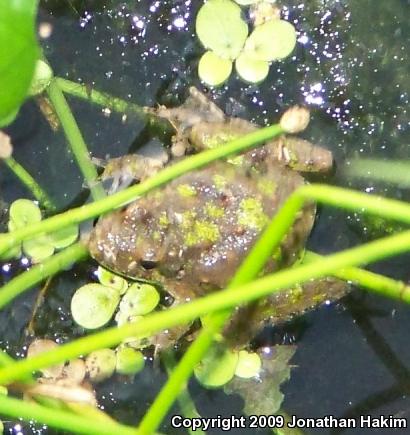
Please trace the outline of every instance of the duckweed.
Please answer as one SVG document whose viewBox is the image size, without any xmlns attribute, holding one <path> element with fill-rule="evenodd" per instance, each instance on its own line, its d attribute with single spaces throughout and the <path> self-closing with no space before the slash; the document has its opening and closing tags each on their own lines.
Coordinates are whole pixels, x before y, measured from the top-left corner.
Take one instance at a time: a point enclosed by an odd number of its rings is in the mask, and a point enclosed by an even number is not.
<svg viewBox="0 0 410 435">
<path fill-rule="evenodd" d="M 111 349 L 105 348 L 107 349 L 100 349 L 92 352 L 87 356 L 85 364 L 86 364 L 86 369 L 90 378 L 91 382 L 100 382 L 111 377 L 114 372 L 116 368 L 116 353 Z"/>
<path fill-rule="evenodd" d="M 160 298 L 159 294 L 155 287 L 149 284 L 135 283 L 130 286 L 120 302 L 119 308 L 120 312 L 129 316 L 138 316 L 147 314 L 155 309 L 159 302 Z"/>
<path fill-rule="evenodd" d="M 198 66 L 198 74 L 201 80 L 209 85 L 214 86 L 219 86 L 223 84 L 229 77 L 232 71 L 232 63 L 229 59 L 225 59 L 219 56 L 212 51 L 208 51 L 203 54 L 200 60 Z"/>
<path fill-rule="evenodd" d="M 255 353 L 248 352 L 244 350 L 241 350 L 238 355 L 238 361 L 235 372 L 236 376 L 247 379 L 258 376 L 262 365 L 261 359 L 259 355 Z"/>
<path fill-rule="evenodd" d="M 214 345 L 209 351 L 199 364 L 194 371 L 195 376 L 202 385 L 208 388 L 218 388 L 226 384 L 233 378 L 238 362 L 238 353 L 224 348 L 223 346 L 218 345 Z"/>
<path fill-rule="evenodd" d="M 125 293 L 128 287 L 128 282 L 123 278 L 100 266 L 99 266 L 97 270 L 97 276 L 100 283 L 105 286 L 110 287 L 116 290 L 121 294 Z"/>
<path fill-rule="evenodd" d="M 109 322 L 113 315 L 119 303 L 120 295 L 116 289 L 98 284 L 87 284 L 76 290 L 71 302 L 71 312 L 75 322 L 84 328 L 89 329 L 95 329 L 103 326 Z"/>
<path fill-rule="evenodd" d="M 119 346 L 116 351 L 116 371 L 121 374 L 126 375 L 133 375 L 139 372 L 144 368 L 145 360 L 143 354 L 139 351 L 130 347 L 126 346 Z"/>
</svg>

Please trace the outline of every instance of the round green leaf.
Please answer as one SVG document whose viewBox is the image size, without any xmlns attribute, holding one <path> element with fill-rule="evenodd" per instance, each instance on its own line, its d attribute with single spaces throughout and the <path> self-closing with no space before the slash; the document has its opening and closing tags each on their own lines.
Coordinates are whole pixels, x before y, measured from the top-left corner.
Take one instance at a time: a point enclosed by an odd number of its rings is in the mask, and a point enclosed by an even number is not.
<svg viewBox="0 0 410 435">
<path fill-rule="evenodd" d="M 111 377 L 114 372 L 116 365 L 116 353 L 111 349 L 105 348 L 107 349 L 100 349 L 90 353 L 86 359 L 86 369 L 92 382 L 100 382 Z"/>
<path fill-rule="evenodd" d="M 144 356 L 141 352 L 130 347 L 125 346 L 121 346 L 117 349 L 116 354 L 117 358 L 116 363 L 116 371 L 121 374 L 128 375 L 133 375 L 137 373 L 143 369 L 145 362 Z"/>
<path fill-rule="evenodd" d="M 35 22 L 37 7 L 37 2 L 32 0 L 8 0 L 1 3 L 0 33 L 0 120 L 4 120 L 16 112 L 26 96 L 31 82 L 34 70 L 35 64 L 39 54 L 35 33 Z"/>
<path fill-rule="evenodd" d="M 98 284 L 88 284 L 79 288 L 75 293 L 71 302 L 71 311 L 74 321 L 81 326 L 87 329 L 95 329 L 101 327 L 110 321 L 116 308 L 117 308 L 120 296 L 118 290 Z"/>
<path fill-rule="evenodd" d="M 18 109 L 15 110 L 8 113 L 4 118 L 0 118 L 0 128 L 8 125 L 12 123 L 17 116 L 18 114 Z"/>
<path fill-rule="evenodd" d="M 61 249 L 66 247 L 70 245 L 76 241 L 78 236 L 78 225 L 68 226 L 49 235 L 50 243 L 57 249 Z"/>
<path fill-rule="evenodd" d="M 36 95 L 41 93 L 47 88 L 50 83 L 53 76 L 53 73 L 50 66 L 47 63 L 40 59 L 38 59 L 36 63 L 34 74 L 30 87 L 29 92 L 30 95 Z"/>
<path fill-rule="evenodd" d="M 128 287 L 128 282 L 123 278 L 100 266 L 99 266 L 97 270 L 97 275 L 99 280 L 102 285 L 106 286 L 111 287 L 117 290 L 121 295 L 125 293 Z"/>
<path fill-rule="evenodd" d="M 238 363 L 235 371 L 235 375 L 242 378 L 250 378 L 255 377 L 259 375 L 262 363 L 261 364 L 261 359 L 259 355 L 255 353 L 251 353 L 244 350 L 239 352 L 238 359 Z"/>
<path fill-rule="evenodd" d="M 235 0 L 235 2 L 242 6 L 248 6 L 252 4 L 258 3 L 258 2 L 262 0 Z"/>
<path fill-rule="evenodd" d="M 245 81 L 251 83 L 258 83 L 263 81 L 267 76 L 269 72 L 269 63 L 265 61 L 257 60 L 248 55 L 247 52 L 243 52 L 236 60 L 235 64 L 236 70 L 239 76 Z"/>
<path fill-rule="evenodd" d="M 230 0 L 208 0 L 201 8 L 198 13 L 196 20 L 196 32 L 204 47 L 213 51 L 219 56 L 226 59 L 235 59 L 239 54 L 242 49 L 248 34 L 248 27 L 245 21 L 241 17 L 241 8 Z"/>
<path fill-rule="evenodd" d="M 130 316 L 136 316 L 148 314 L 150 312 L 158 305 L 160 297 L 158 292 L 153 285 L 137 283 L 130 286 L 120 302 L 119 310 L 123 313 L 125 313 Z"/>
<path fill-rule="evenodd" d="M 233 378 L 238 361 L 238 353 L 225 349 L 220 346 L 213 346 L 195 369 L 194 372 L 196 377 L 201 384 L 209 388 L 217 388 L 222 386 L 229 382 Z"/>
<path fill-rule="evenodd" d="M 11 204 L 9 212 L 10 221 L 12 221 L 9 226 L 14 229 L 23 228 L 30 224 L 35 222 L 39 222 L 42 218 L 40 209 L 34 202 L 27 199 L 18 199 Z"/>
<path fill-rule="evenodd" d="M 50 239 L 47 235 L 43 235 L 33 239 L 25 240 L 22 245 L 23 251 L 27 256 L 31 258 L 33 262 L 38 263 L 54 254 L 54 246 L 50 243 Z"/>
<path fill-rule="evenodd" d="M 207 84 L 211 86 L 218 86 L 223 84 L 229 77 L 231 73 L 232 69 L 232 63 L 230 60 L 221 58 L 212 51 L 207 51 L 201 58 L 198 65 L 198 74 L 201 80 Z"/>
<path fill-rule="evenodd" d="M 293 50 L 296 44 L 296 31 L 293 25 L 287 21 L 281 20 L 271 20 L 259 26 L 257 26 L 247 40 L 245 46 L 245 52 L 256 60 L 267 61 L 271 61 L 281 59 L 287 57 Z"/>
</svg>

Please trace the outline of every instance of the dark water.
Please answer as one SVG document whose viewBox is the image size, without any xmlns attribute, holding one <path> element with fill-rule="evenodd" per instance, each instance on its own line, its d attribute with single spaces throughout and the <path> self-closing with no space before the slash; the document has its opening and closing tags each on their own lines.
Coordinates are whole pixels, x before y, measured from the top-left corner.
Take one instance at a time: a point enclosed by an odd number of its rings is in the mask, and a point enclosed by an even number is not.
<svg viewBox="0 0 410 435">
<path fill-rule="evenodd" d="M 304 137 L 332 150 L 337 164 L 336 174 L 327 182 L 408 200 L 408 191 L 346 179 L 343 175 L 344 166 L 357 156 L 393 159 L 409 158 L 409 122 L 408 109 L 410 86 L 408 50 L 410 39 L 410 2 L 405 0 L 376 1 L 366 0 L 318 0 L 300 1 L 282 2 L 285 16 L 296 24 L 299 34 L 299 43 L 293 57 L 272 66 L 268 79 L 261 86 L 245 85 L 233 75 L 225 87 L 210 92 L 215 100 L 227 113 L 248 118 L 262 125 L 275 121 L 284 108 L 295 103 L 308 104 L 312 110 L 312 122 Z M 202 2 L 141 0 L 125 2 L 65 1 L 43 1 L 39 22 L 52 24 L 52 36 L 41 43 L 56 74 L 88 85 L 142 105 L 179 104 L 192 84 L 206 90 L 197 79 L 196 63 L 203 50 L 194 37 L 193 18 Z M 410 312 L 407 307 L 356 290 L 342 303 L 311 312 L 283 333 L 272 331 L 276 340 L 297 341 L 298 348 L 290 381 L 284 386 L 286 410 L 301 417 L 376 415 L 384 414 L 410 417 L 410 379 L 407 362 L 410 358 L 407 336 L 410 325 Z M 28 169 L 63 209 L 81 200 L 82 178 L 61 134 L 53 134 L 34 103 L 29 101 L 10 130 L 15 146 L 15 158 Z M 91 153 L 96 157 L 116 156 L 159 142 L 139 119 L 129 116 L 125 122 L 118 114 L 109 114 L 87 102 L 68 98 Z M 71 322 L 68 312 L 72 291 L 90 278 L 94 266 L 91 262 L 76 267 L 54 279 L 47 300 L 38 313 L 37 334 L 65 340 L 81 333 Z M 100 387 L 101 403 L 117 418 L 133 424 L 143 415 L 166 376 L 158 370 L 149 367 L 132 383 L 110 381 Z M 323 207 L 308 248 L 327 254 L 367 240 L 353 215 Z M 29 318 L 35 293 L 31 292 L 16 301 L 0 315 L 1 345 L 17 356 L 24 350 L 25 338 L 23 332 Z M 202 416 L 227 415 L 241 412 L 241 400 L 201 389 L 192 385 L 193 394 Z M 374 270 L 405 280 L 409 280 L 408 255 L 374 266 Z M 2 195 L 9 202 L 27 193 L 5 170 L 0 173 Z M 18 269 L 18 264 L 11 264 L 11 271 L 3 268 L 5 280 Z M 371 433 L 362 429 L 353 429 L 350 434 Z M 323 429 L 319 433 L 330 434 L 339 432 Z M 23 433 L 35 433 L 27 426 Z M 389 429 L 372 432 L 387 434 Z"/>
</svg>

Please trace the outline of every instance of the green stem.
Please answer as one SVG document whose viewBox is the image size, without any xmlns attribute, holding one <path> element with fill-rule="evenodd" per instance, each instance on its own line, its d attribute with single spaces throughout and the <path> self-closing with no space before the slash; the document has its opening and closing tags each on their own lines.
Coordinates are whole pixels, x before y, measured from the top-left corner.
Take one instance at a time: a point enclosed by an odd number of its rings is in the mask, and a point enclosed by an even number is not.
<svg viewBox="0 0 410 435">
<path fill-rule="evenodd" d="M 79 242 L 54 255 L 42 263 L 35 266 L 14 278 L 6 284 L 0 289 L 0 309 L 4 307 L 13 299 L 25 291 L 49 277 L 64 269 L 68 266 L 88 256 L 88 249 L 80 242 Z"/>
<path fill-rule="evenodd" d="M 49 233 L 70 225 L 84 221 L 98 216 L 109 211 L 122 206 L 156 188 L 161 186 L 175 178 L 180 176 L 189 171 L 203 167 L 211 162 L 233 154 L 242 152 L 266 141 L 283 133 L 283 131 L 279 125 L 273 125 L 268 127 L 261 129 L 235 140 L 231 141 L 225 145 L 187 158 L 164 169 L 154 176 L 144 182 L 123 190 L 115 194 L 87 205 L 73 209 L 61 214 L 9 233 L 0 235 L 0 255 L 7 250 L 24 240 L 41 233 Z"/>
<path fill-rule="evenodd" d="M 86 85 L 76 83 L 60 77 L 56 77 L 55 79 L 62 91 L 73 96 L 93 103 L 121 114 L 128 113 L 134 114 L 143 119 L 147 119 L 151 125 L 161 129 L 166 132 L 170 132 L 174 130 L 170 123 L 165 119 L 158 117 L 150 107 L 144 107 L 113 96 L 107 93 L 95 90 Z"/>
<path fill-rule="evenodd" d="M 385 183 L 392 183 L 404 187 L 410 187 L 410 160 L 391 160 L 385 161 L 377 159 L 354 159 L 349 161 L 349 165 L 345 165 L 342 169 L 343 175 L 349 178 L 353 177 L 357 178 L 381 181 Z"/>
<path fill-rule="evenodd" d="M 178 397 L 178 403 L 181 410 L 183 416 L 190 419 L 197 418 L 201 418 L 189 393 L 187 386 L 182 389 Z M 163 362 L 169 377 L 172 373 L 177 364 L 174 357 L 173 353 L 171 352 L 165 352 L 161 355 L 161 359 Z M 193 435 L 204 435 L 205 433 L 200 429 L 196 429 L 194 432 L 191 428 L 187 428 L 188 432 Z"/>
<path fill-rule="evenodd" d="M 60 89 L 65 93 L 69 94 L 76 97 L 110 109 L 119 113 L 123 113 L 130 112 L 142 117 L 145 118 L 149 115 L 149 111 L 145 108 L 110 95 L 106 93 L 98 91 L 86 85 L 76 83 L 66 79 L 55 76 L 55 80 Z"/>
<path fill-rule="evenodd" d="M 410 231 L 406 231 L 400 234 L 384 238 L 367 244 L 325 257 L 319 261 L 306 265 L 302 265 L 278 272 L 232 289 L 226 289 L 164 311 L 153 313 L 144 317 L 141 321 L 107 329 L 107 330 L 84 337 L 63 345 L 52 351 L 43 353 L 0 369 L 0 384 L 7 384 L 35 370 L 53 365 L 91 352 L 101 348 L 114 346 L 129 337 L 145 337 L 150 336 L 162 330 L 187 323 L 203 315 L 245 304 L 252 301 L 311 279 L 328 276 L 341 269 L 352 266 L 367 264 L 405 252 L 410 251 Z M 400 293 L 401 300 L 410 303 L 410 292 Z"/>
<path fill-rule="evenodd" d="M 134 428 L 129 427 L 116 423 L 108 421 L 101 422 L 95 419 L 91 423 L 89 418 L 82 417 L 68 412 L 57 409 L 53 409 L 31 402 L 24 401 L 2 395 L 0 395 L 0 414 L 15 418 L 21 418 L 27 421 L 35 420 L 48 425 L 54 427 L 71 432 L 90 435 L 110 435 L 114 434 L 125 435 L 137 435 L 138 431 Z"/>
<path fill-rule="evenodd" d="M 30 174 L 26 170 L 26 169 L 17 162 L 12 156 L 8 158 L 3 160 L 4 162 L 15 175 L 26 187 L 39 202 L 42 207 L 51 213 L 57 209 L 48 195 Z"/>
<path fill-rule="evenodd" d="M 333 273 L 332 275 L 346 281 L 352 282 L 356 285 L 385 297 L 398 300 L 402 299 L 402 294 L 410 294 L 410 286 L 408 286 L 403 282 L 373 272 L 358 268 L 353 267 L 349 267 Z M 308 264 L 314 261 L 317 261 L 325 257 L 312 252 L 307 252 L 302 262 Z"/>
<path fill-rule="evenodd" d="M 68 104 L 58 84 L 55 79 L 53 79 L 47 89 L 47 93 L 60 121 L 67 139 L 81 171 L 94 199 L 97 200 L 105 197 L 105 192 L 101 185 L 96 182 L 98 174 L 92 162 L 86 145 L 80 130 Z"/>
</svg>

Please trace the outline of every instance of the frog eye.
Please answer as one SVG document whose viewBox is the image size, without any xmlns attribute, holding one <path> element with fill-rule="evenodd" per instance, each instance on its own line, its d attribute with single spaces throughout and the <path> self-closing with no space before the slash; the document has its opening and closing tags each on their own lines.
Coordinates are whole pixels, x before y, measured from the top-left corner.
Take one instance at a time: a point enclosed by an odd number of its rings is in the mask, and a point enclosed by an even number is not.
<svg viewBox="0 0 410 435">
<path fill-rule="evenodd" d="M 151 260 L 140 260 L 140 264 L 143 268 L 147 270 L 154 269 L 156 267 L 157 267 L 158 262 Z"/>
</svg>

